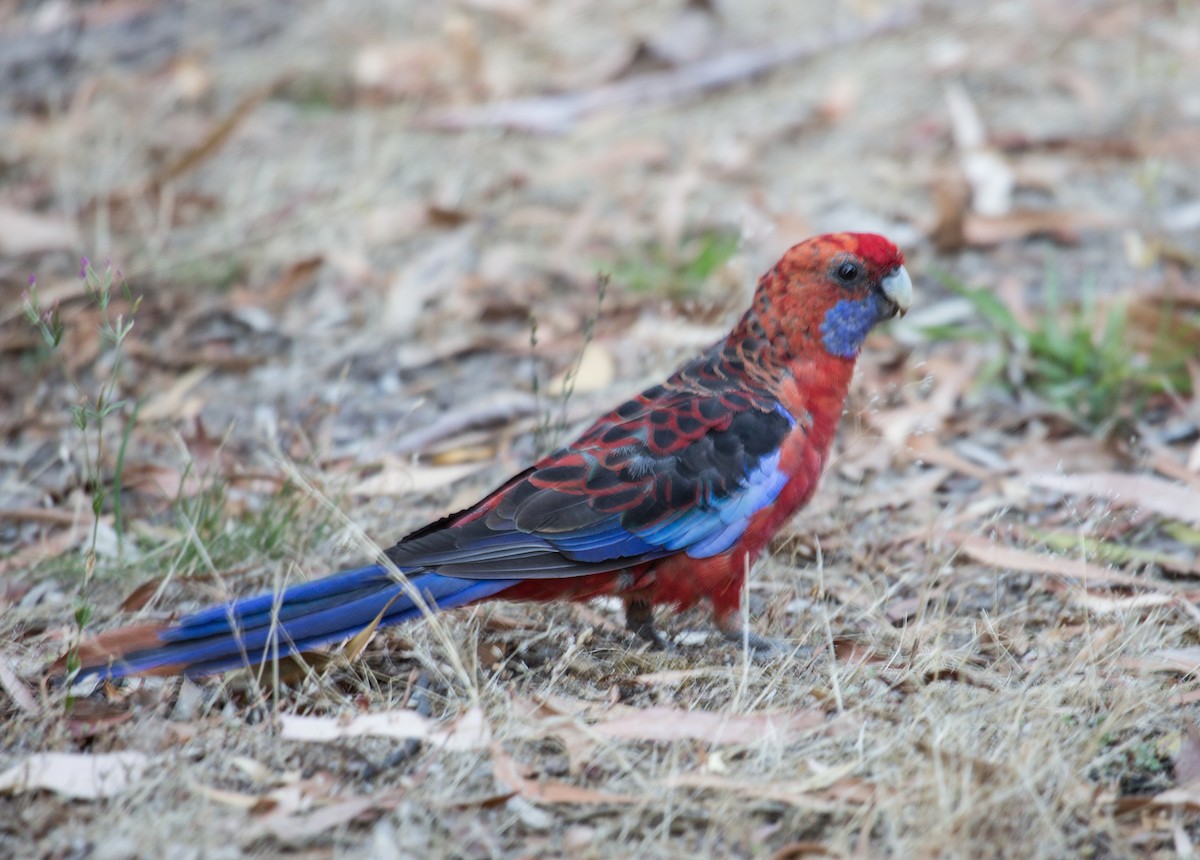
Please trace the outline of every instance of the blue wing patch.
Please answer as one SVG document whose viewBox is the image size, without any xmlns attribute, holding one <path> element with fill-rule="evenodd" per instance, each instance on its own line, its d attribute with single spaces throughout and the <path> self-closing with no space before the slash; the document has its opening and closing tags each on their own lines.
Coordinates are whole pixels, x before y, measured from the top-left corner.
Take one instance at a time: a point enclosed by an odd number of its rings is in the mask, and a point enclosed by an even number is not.
<svg viewBox="0 0 1200 860">
<path fill-rule="evenodd" d="M 780 451 L 760 459 L 756 467 L 748 476 L 738 492 L 718 500 L 707 500 L 673 518 L 636 533 L 638 537 L 672 551 L 684 551 L 690 558 L 706 558 L 725 552 L 742 536 L 754 514 L 773 503 L 789 479 L 779 468 Z"/>
</svg>

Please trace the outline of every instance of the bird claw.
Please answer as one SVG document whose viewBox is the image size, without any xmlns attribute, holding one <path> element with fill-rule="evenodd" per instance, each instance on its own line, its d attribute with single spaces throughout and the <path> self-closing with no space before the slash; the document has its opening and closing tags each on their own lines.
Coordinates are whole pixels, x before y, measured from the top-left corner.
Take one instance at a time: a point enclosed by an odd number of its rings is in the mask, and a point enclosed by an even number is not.
<svg viewBox="0 0 1200 860">
<path fill-rule="evenodd" d="M 747 628 L 721 628 L 721 635 L 729 641 L 745 648 L 756 658 L 775 658 L 783 656 L 792 650 L 788 644 L 757 633 Z"/>
<path fill-rule="evenodd" d="M 405 763 L 416 756 L 421 750 L 423 743 L 419 738 L 409 738 L 397 749 L 380 762 L 367 762 L 361 771 L 361 778 L 370 782 L 386 771 L 391 770 Z M 427 719 L 431 716 L 431 706 L 429 695 L 430 684 L 426 676 L 422 673 L 413 678 L 409 700 L 410 710 Z"/>
<path fill-rule="evenodd" d="M 780 640 L 762 635 L 736 622 L 716 625 L 724 638 L 749 652 L 751 658 L 757 660 L 775 660 L 785 657 L 802 657 L 811 656 L 812 648 L 796 646 L 784 640 Z"/>
<path fill-rule="evenodd" d="M 674 642 L 668 639 L 652 625 L 647 626 L 649 627 L 640 628 L 634 631 L 638 636 L 649 644 L 649 649 L 655 651 L 671 651 L 675 650 L 675 646 Z"/>
<path fill-rule="evenodd" d="M 639 600 L 632 600 L 626 604 L 626 628 L 648 643 L 651 650 L 660 651 L 670 651 L 675 649 L 674 643 L 662 635 L 654 624 L 653 611 L 652 605 L 647 601 Z"/>
</svg>

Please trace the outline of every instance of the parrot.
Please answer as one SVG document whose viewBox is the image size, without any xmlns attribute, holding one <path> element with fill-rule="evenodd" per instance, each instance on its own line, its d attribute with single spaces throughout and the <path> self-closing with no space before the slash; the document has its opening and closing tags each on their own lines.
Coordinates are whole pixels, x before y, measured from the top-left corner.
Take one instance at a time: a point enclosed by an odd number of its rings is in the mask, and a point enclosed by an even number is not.
<svg viewBox="0 0 1200 860">
<path fill-rule="evenodd" d="M 613 595 L 624 604 L 627 630 L 656 648 L 670 645 L 654 625 L 655 606 L 683 610 L 707 602 L 717 631 L 758 651 L 771 652 L 774 641 L 744 628 L 739 607 L 748 571 L 777 531 L 812 498 L 828 458 L 864 340 L 876 325 L 909 310 L 914 290 L 900 250 L 882 235 L 838 232 L 811 238 L 791 247 L 758 281 L 749 308 L 724 337 L 678 368 L 673 374 L 601 416 L 574 441 L 540 459 L 473 505 L 411 532 L 382 553 L 386 560 L 198 611 L 173 622 L 142 623 L 112 630 L 78 646 L 78 678 L 95 675 L 110 679 L 141 675 L 207 676 L 298 654 L 433 612 L 490 601 L 581 601 Z"/>
</svg>

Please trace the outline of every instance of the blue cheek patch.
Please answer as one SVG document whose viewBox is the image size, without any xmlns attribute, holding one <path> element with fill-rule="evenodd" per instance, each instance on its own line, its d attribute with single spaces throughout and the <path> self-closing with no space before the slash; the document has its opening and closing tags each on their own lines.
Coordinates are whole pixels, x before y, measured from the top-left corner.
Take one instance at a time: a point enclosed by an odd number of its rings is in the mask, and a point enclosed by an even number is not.
<svg viewBox="0 0 1200 860">
<path fill-rule="evenodd" d="M 879 310 L 871 297 L 856 300 L 844 299 L 840 300 L 827 312 L 824 320 L 820 327 L 825 347 L 831 354 L 845 358 L 852 358 L 856 357 L 866 336 L 879 319 Z"/>
</svg>

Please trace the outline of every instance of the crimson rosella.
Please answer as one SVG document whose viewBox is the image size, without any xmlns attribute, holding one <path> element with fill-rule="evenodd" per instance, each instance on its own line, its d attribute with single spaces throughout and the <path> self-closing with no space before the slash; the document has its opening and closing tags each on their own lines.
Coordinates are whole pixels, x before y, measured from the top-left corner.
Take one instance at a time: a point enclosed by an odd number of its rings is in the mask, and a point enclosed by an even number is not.
<svg viewBox="0 0 1200 860">
<path fill-rule="evenodd" d="M 794 246 L 760 279 L 751 306 L 730 333 L 666 379 L 601 417 L 577 439 L 506 482 L 476 504 L 409 534 L 384 553 L 431 607 L 444 610 L 495 598 L 520 601 L 579 600 L 614 594 L 624 601 L 628 629 L 658 645 L 663 644 L 651 617 L 654 604 L 684 608 L 708 600 L 718 628 L 728 636 L 767 649 L 770 641 L 742 629 L 739 608 L 746 572 L 774 533 L 812 497 L 829 453 L 861 346 L 874 325 L 908 309 L 913 288 L 899 249 L 879 235 L 844 233 L 817 237 Z M 384 564 L 376 564 L 209 608 L 170 624 L 138 625 L 107 633 L 80 649 L 84 673 L 117 677 L 144 673 L 199 676 L 263 662 L 354 636 L 379 619 L 382 627 L 416 618 L 422 610 Z"/>
</svg>

